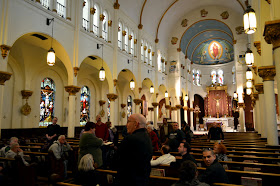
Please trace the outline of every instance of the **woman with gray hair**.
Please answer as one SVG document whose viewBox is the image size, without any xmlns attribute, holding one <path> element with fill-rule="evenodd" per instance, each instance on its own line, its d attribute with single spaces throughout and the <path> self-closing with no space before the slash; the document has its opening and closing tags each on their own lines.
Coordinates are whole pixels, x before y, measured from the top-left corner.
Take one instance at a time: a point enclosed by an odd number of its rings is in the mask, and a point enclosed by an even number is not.
<svg viewBox="0 0 280 186">
<path fill-rule="evenodd" d="M 157 135 L 153 130 L 153 125 L 149 124 L 150 125 L 146 125 L 148 126 L 146 127 L 150 138 L 152 142 L 153 150 L 154 151 L 158 151 L 159 149 L 159 144 L 158 146 L 159 140 Z"/>
<path fill-rule="evenodd" d="M 94 160 L 92 155 L 90 154 L 85 154 L 81 159 L 78 166 L 78 171 L 76 175 L 75 182 L 77 184 L 79 184 L 85 186 L 93 186 L 97 185 L 96 174 L 96 172 L 94 166 Z"/>
</svg>

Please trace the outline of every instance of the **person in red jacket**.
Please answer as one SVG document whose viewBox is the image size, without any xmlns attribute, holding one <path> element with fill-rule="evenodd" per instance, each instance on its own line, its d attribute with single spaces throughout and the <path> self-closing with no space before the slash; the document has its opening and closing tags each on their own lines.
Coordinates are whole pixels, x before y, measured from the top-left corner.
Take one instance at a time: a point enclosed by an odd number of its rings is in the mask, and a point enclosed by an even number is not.
<svg viewBox="0 0 280 186">
<path fill-rule="evenodd" d="M 95 133 L 96 137 L 103 139 L 103 141 L 107 141 L 109 137 L 109 133 L 107 125 L 101 122 L 101 117 L 102 116 L 98 115 L 96 117 L 96 128 Z"/>
<path fill-rule="evenodd" d="M 153 151 L 158 151 L 159 149 L 159 148 L 158 144 L 159 140 L 156 133 L 153 131 L 153 125 L 149 124 L 148 126 L 147 124 L 147 128 L 146 126 L 149 135 L 151 139 L 153 148 Z"/>
</svg>

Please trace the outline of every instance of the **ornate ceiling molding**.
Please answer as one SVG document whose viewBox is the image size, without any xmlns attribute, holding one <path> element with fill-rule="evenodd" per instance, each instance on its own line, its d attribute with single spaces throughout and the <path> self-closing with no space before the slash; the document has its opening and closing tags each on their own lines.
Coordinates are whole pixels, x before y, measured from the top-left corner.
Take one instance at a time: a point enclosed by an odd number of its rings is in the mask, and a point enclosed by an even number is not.
<svg viewBox="0 0 280 186">
<path fill-rule="evenodd" d="M 258 92 L 258 94 L 264 94 L 263 85 L 262 83 L 259 83 L 255 85 L 255 88 Z"/>
<path fill-rule="evenodd" d="M 280 20 L 275 20 L 273 21 L 269 21 L 265 22 L 264 37 L 265 41 L 269 44 L 272 44 L 273 46 L 273 50 L 280 47 Z"/>
<path fill-rule="evenodd" d="M 179 1 L 180 0 L 175 0 L 165 11 L 160 20 L 158 24 L 156 35 L 156 39 L 158 42 L 159 38 L 158 40 L 158 35 L 159 29 L 161 22 L 165 15 L 168 11 L 175 3 Z"/>
<path fill-rule="evenodd" d="M 68 92 L 70 96 L 75 96 L 78 91 L 79 93 L 79 91 L 81 87 L 76 86 L 72 85 L 67 86 L 63 87 L 65 88 L 66 92 Z"/>
</svg>

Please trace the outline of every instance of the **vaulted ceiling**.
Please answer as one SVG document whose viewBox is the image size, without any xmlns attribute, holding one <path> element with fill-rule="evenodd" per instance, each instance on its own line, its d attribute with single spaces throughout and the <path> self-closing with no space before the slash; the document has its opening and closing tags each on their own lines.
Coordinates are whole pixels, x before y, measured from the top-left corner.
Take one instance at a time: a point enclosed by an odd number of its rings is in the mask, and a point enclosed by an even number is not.
<svg viewBox="0 0 280 186">
<path fill-rule="evenodd" d="M 166 41 L 169 41 L 171 32 L 174 28 L 175 24 L 182 20 L 183 17 L 190 12 L 198 9 L 200 12 L 200 8 L 207 6 L 217 6 L 221 7 L 228 8 L 233 11 L 240 15 L 243 14 L 246 6 L 245 4 L 245 0 L 118 0 L 120 5 L 120 9 L 126 14 L 137 24 L 143 25 L 143 29 L 153 37 L 166 44 Z"/>
</svg>

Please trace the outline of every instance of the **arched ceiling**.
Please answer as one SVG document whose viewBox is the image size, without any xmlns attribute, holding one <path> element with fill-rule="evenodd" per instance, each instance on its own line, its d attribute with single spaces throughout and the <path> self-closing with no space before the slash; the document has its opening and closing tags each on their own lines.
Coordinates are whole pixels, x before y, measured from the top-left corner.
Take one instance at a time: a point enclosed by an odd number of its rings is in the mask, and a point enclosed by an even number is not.
<svg viewBox="0 0 280 186">
<path fill-rule="evenodd" d="M 244 0 L 163 0 L 117 0 L 120 5 L 120 9 L 126 14 L 137 24 L 142 24 L 144 30 L 156 39 L 157 37 L 161 43 L 165 45 L 169 43 L 169 36 L 173 29 L 175 24 L 179 22 L 183 16 L 192 11 L 206 6 L 219 6 L 230 9 L 241 15 L 243 14 L 245 8 L 245 4 Z"/>
</svg>

